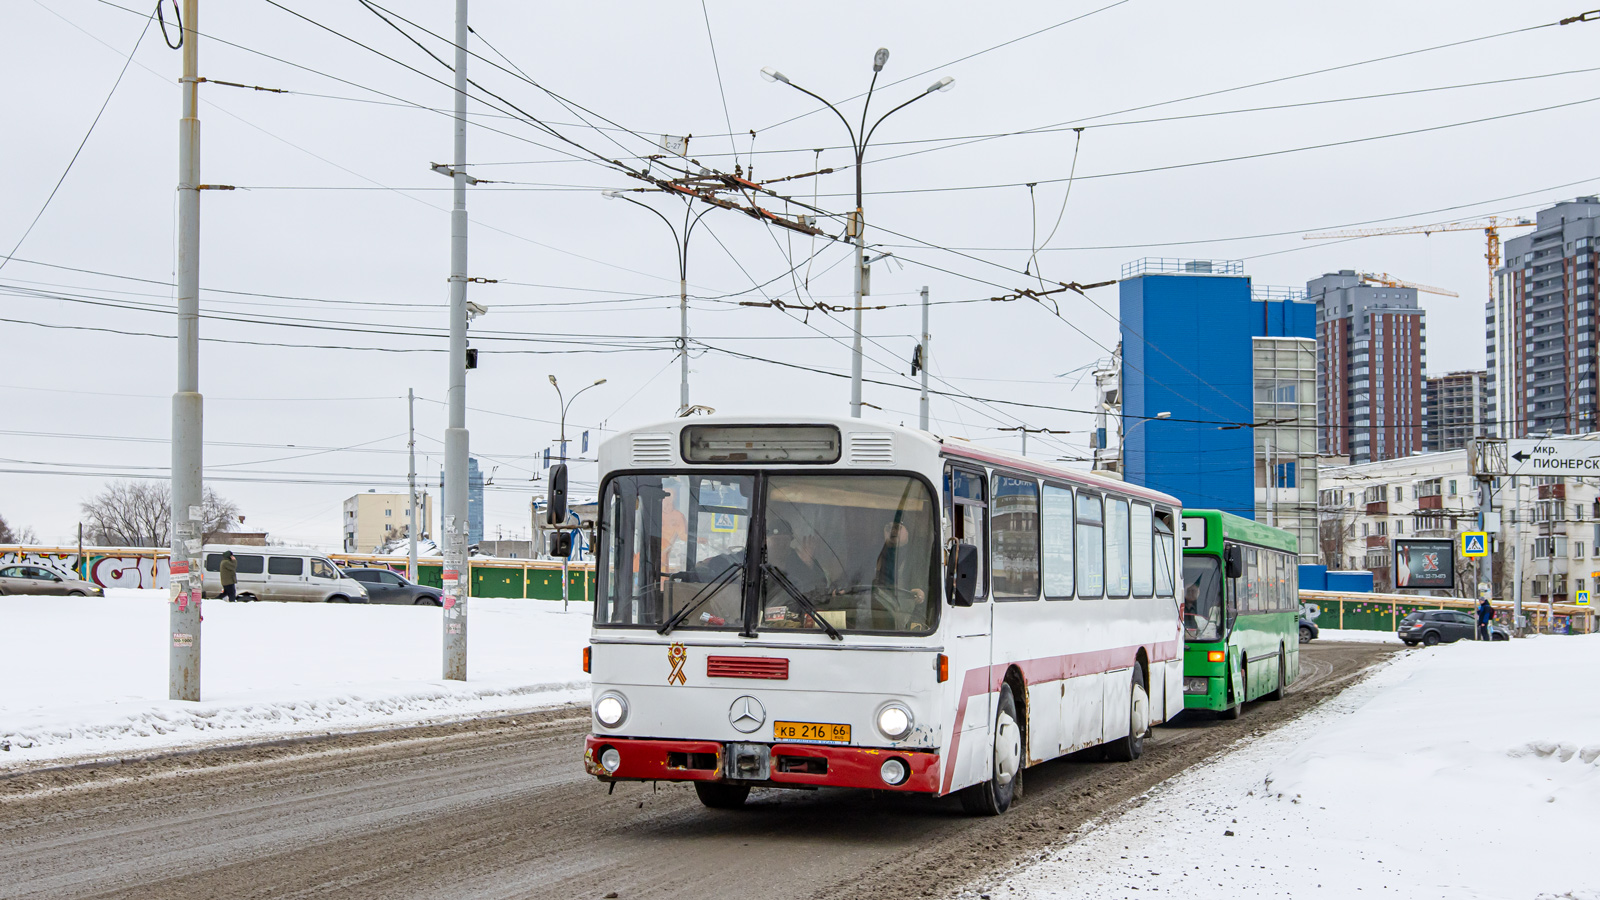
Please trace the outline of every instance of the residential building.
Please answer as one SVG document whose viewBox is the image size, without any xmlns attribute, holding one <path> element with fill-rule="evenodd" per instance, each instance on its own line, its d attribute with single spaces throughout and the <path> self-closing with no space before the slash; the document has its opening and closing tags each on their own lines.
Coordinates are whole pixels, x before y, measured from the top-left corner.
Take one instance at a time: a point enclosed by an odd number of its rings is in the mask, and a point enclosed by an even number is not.
<svg viewBox="0 0 1600 900">
<path fill-rule="evenodd" d="M 469 547 L 480 543 L 484 537 L 484 494 L 485 480 L 475 457 L 468 457 L 468 504 L 467 543 Z M 442 504 L 444 501 L 444 488 L 445 478 L 442 468 L 439 483 Z M 440 535 L 444 539 L 444 526 L 441 521 Z"/>
<path fill-rule="evenodd" d="M 1469 474 L 1466 449 L 1346 466 L 1325 466 L 1320 470 L 1318 562 L 1335 569 L 1371 570 L 1377 591 L 1393 590 L 1393 541 L 1410 537 L 1458 540 L 1461 532 L 1478 530 L 1479 490 Z M 1594 550 L 1600 543 L 1600 478 L 1543 476 L 1527 479 L 1520 491 L 1507 478 L 1495 483 L 1493 511 L 1500 513 L 1501 527 L 1493 545 L 1493 597 L 1509 600 L 1515 596 L 1517 543 L 1522 551 L 1522 596 L 1525 604 L 1553 602 L 1569 602 L 1573 591 L 1591 589 L 1600 561 Z M 1456 596 L 1474 596 L 1477 580 L 1488 575 L 1488 559 L 1481 564 L 1456 554 Z"/>
<path fill-rule="evenodd" d="M 409 503 L 406 493 L 378 493 L 375 489 L 349 497 L 343 504 L 343 551 L 347 553 L 377 553 L 386 543 L 409 536 Z M 432 512 L 431 497 L 422 492 L 418 505 L 418 525 L 419 539 L 428 535 Z"/>
<path fill-rule="evenodd" d="M 1487 371 L 1454 371 L 1445 375 L 1426 378 L 1424 390 L 1424 422 L 1425 448 L 1427 452 L 1439 452 L 1465 448 L 1469 439 L 1493 436 L 1488 410 Z"/>
<path fill-rule="evenodd" d="M 1316 303 L 1318 352 L 1317 393 L 1320 453 L 1349 456 L 1356 463 L 1403 457 L 1423 449 L 1423 419 L 1422 374 L 1425 369 L 1425 325 L 1415 289 L 1368 284 L 1353 270 L 1346 269 L 1308 281 L 1306 295 Z"/>
<path fill-rule="evenodd" d="M 1314 434 L 1314 369 L 1315 308 L 1298 289 L 1253 286 L 1240 261 L 1145 259 L 1125 264 L 1120 285 L 1121 363 L 1116 393 L 1121 415 L 1120 466 L 1124 479 L 1175 495 L 1188 507 L 1218 509 L 1270 522 L 1275 507 L 1283 527 L 1315 534 L 1316 456 L 1313 436 L 1301 442 L 1298 431 Z M 1267 408 L 1284 421 L 1271 428 L 1252 428 Z"/>
<path fill-rule="evenodd" d="M 1540 433 L 1581 434 L 1600 428 L 1597 417 L 1596 346 L 1600 328 L 1595 315 L 1595 294 L 1600 257 L 1594 250 L 1600 234 L 1600 196 L 1584 196 L 1538 211 L 1534 231 L 1505 241 L 1505 266 L 1495 272 L 1494 296 L 1487 309 L 1486 328 L 1490 397 L 1489 414 L 1501 437 L 1518 438 Z"/>
</svg>

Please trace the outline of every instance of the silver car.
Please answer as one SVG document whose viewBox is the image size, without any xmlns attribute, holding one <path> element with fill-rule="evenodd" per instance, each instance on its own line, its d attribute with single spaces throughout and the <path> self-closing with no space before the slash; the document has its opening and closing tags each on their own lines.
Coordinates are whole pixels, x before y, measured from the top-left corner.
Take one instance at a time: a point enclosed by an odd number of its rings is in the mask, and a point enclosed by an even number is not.
<svg viewBox="0 0 1600 900">
<path fill-rule="evenodd" d="M 221 594 L 220 567 L 223 552 L 232 550 L 236 563 L 236 593 L 239 600 L 277 600 L 284 601 L 365 603 L 369 601 L 368 592 L 363 584 L 346 576 L 330 560 L 315 551 L 273 547 L 212 545 L 204 548 L 203 587 L 205 596 L 213 598 Z"/>
<path fill-rule="evenodd" d="M 51 595 L 74 596 L 103 596 L 103 590 L 101 586 L 92 582 L 64 576 L 41 566 L 19 564 L 0 567 L 0 595 Z"/>
</svg>

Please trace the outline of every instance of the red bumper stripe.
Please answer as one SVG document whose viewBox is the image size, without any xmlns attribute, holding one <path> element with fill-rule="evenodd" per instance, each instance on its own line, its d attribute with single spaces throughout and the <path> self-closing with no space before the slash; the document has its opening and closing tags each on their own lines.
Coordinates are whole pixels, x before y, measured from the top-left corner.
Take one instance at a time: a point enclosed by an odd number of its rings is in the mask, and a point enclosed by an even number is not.
<svg viewBox="0 0 1600 900">
<path fill-rule="evenodd" d="M 938 787 L 939 755 L 931 751 L 909 752 L 869 748 L 800 744 L 772 745 L 772 764 L 768 784 L 787 784 L 937 793 Z M 586 771 L 593 776 L 624 780 L 715 781 L 722 779 L 722 743 L 710 741 L 660 740 L 587 736 L 584 759 Z M 889 758 L 899 758 L 908 764 L 912 773 L 902 785 L 892 786 L 883 782 L 879 767 Z M 826 760 L 826 775 L 800 771 L 779 771 L 783 758 Z M 669 755 L 688 762 L 691 755 L 715 755 L 715 765 L 709 769 L 670 765 Z M 607 773 L 598 761 L 604 747 L 617 748 L 622 762 L 615 773 Z"/>
</svg>

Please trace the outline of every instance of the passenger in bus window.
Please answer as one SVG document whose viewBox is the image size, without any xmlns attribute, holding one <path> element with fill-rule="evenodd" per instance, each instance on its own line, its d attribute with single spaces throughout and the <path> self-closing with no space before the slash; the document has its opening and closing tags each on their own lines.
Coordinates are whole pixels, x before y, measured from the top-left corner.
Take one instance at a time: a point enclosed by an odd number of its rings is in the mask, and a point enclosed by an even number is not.
<svg viewBox="0 0 1600 900">
<path fill-rule="evenodd" d="M 922 622 L 926 621 L 926 593 L 922 588 L 912 587 L 919 579 L 908 570 L 909 556 L 901 551 L 910 541 L 909 529 L 898 518 L 884 526 L 884 544 L 876 563 L 873 584 L 875 599 L 894 614 L 896 630 L 922 630 Z"/>
<path fill-rule="evenodd" d="M 817 602 L 831 590 L 831 580 L 815 557 L 815 542 L 809 537 L 795 539 L 793 526 L 786 520 L 780 517 L 771 517 L 768 522 L 768 533 L 767 542 L 768 564 L 777 569 L 808 599 Z"/>
</svg>

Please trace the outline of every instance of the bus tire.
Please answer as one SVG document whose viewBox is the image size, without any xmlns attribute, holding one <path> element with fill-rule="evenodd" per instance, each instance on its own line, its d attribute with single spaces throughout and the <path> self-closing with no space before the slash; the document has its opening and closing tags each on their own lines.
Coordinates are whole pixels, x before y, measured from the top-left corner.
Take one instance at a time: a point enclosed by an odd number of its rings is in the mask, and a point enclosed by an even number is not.
<svg viewBox="0 0 1600 900">
<path fill-rule="evenodd" d="M 1107 760 L 1126 762 L 1135 760 L 1143 756 L 1144 740 L 1150 729 L 1149 698 L 1142 669 L 1136 665 L 1133 669 L 1130 696 L 1130 730 L 1128 735 L 1105 745 Z"/>
<path fill-rule="evenodd" d="M 962 789 L 959 794 L 963 810 L 970 815 L 995 816 L 1007 811 L 1020 786 L 1022 767 L 1021 727 L 1017 719 L 1015 703 L 1009 683 L 1003 683 L 1000 690 L 999 703 L 993 730 L 992 774 L 990 779 Z"/>
<path fill-rule="evenodd" d="M 694 786 L 699 799 L 704 806 L 713 809 L 739 809 L 745 805 L 751 788 L 747 785 L 737 785 L 715 782 L 697 781 Z"/>
<path fill-rule="evenodd" d="M 1286 684 L 1286 666 L 1287 662 L 1285 649 L 1280 645 L 1277 672 L 1277 686 L 1274 690 L 1264 695 L 1264 699 L 1271 701 L 1281 701 L 1284 697 L 1284 691 Z"/>
</svg>

